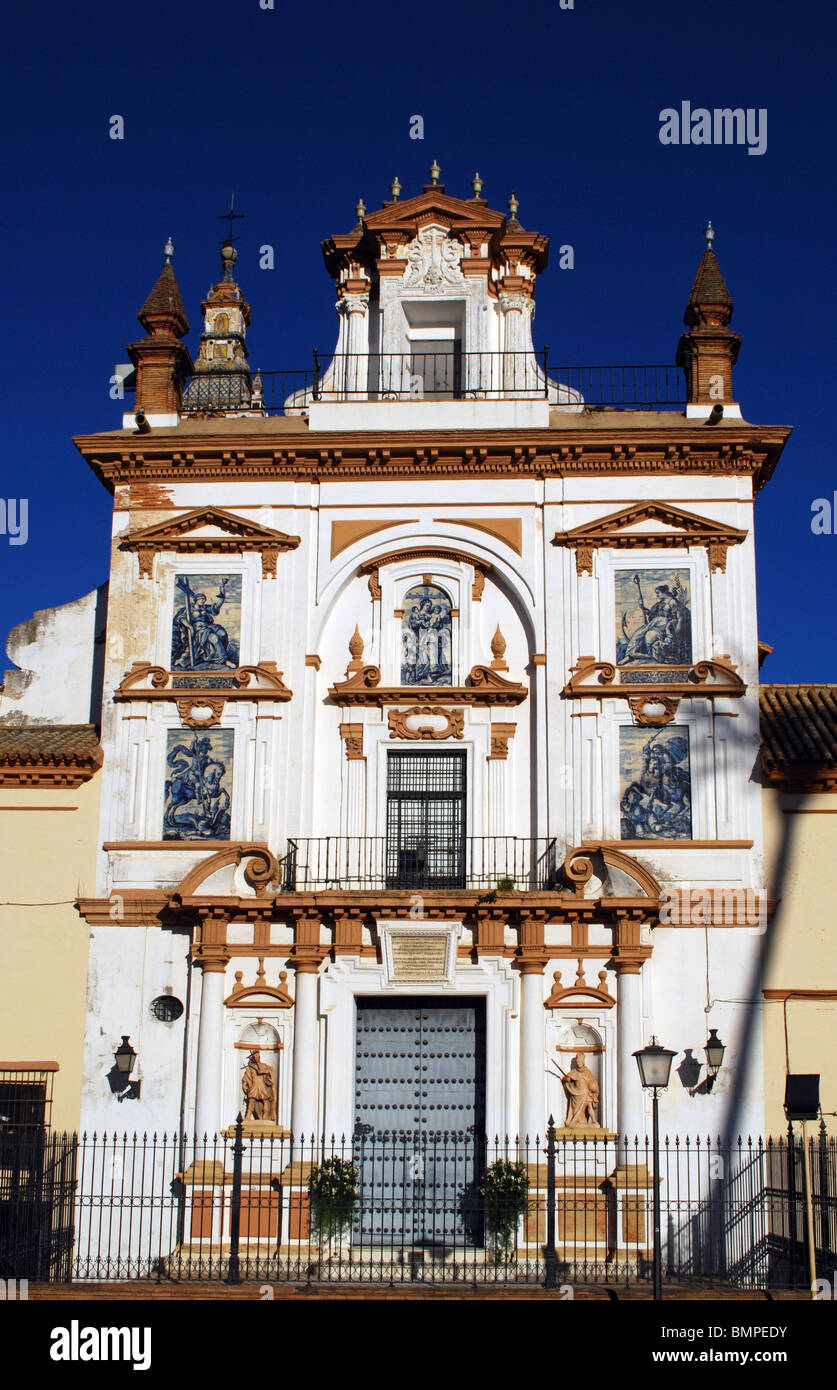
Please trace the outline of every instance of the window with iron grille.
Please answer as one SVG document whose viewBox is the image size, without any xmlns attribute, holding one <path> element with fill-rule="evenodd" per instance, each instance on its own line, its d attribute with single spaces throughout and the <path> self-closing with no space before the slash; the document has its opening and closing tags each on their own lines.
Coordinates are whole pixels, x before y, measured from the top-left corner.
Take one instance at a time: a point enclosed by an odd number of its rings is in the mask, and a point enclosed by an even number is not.
<svg viewBox="0 0 837 1390">
<path fill-rule="evenodd" d="M 407 751 L 389 751 L 387 762 L 387 811 L 386 876 L 388 888 L 461 888 L 465 883 L 466 752 L 437 750 Z"/>
<path fill-rule="evenodd" d="M 57 1063 L 5 1064 L 0 1063 L 0 1133 L 9 1134 L 42 1130 L 50 1127 L 53 1095 L 54 1074 L 58 1069 Z"/>
</svg>

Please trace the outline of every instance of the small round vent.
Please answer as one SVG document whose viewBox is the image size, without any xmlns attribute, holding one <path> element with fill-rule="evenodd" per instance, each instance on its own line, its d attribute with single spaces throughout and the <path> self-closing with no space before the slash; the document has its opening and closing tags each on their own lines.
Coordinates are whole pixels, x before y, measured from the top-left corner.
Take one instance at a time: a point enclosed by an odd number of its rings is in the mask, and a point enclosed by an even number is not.
<svg viewBox="0 0 837 1390">
<path fill-rule="evenodd" d="M 184 1010 L 183 1003 L 173 995 L 162 995 L 152 1000 L 151 1011 L 154 1017 L 160 1021 L 170 1023 L 180 1018 Z"/>
</svg>

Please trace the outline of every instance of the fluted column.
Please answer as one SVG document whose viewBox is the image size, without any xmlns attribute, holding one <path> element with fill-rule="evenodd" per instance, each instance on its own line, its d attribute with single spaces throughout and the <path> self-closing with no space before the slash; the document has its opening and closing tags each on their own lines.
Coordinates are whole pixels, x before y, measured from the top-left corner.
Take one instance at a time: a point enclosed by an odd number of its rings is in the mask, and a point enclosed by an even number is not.
<svg viewBox="0 0 837 1390">
<path fill-rule="evenodd" d="M 632 1144 L 636 1136 L 642 1143 L 644 1132 L 642 1090 L 638 1067 L 633 1053 L 642 1048 L 641 985 L 640 962 L 627 961 L 616 965 L 618 976 L 617 1017 L 617 1100 L 619 1141 Z"/>
<path fill-rule="evenodd" d="M 523 389 L 534 389 L 537 383 L 534 360 L 527 355 L 532 353 L 531 329 L 531 317 L 534 308 L 533 301 L 523 292 L 501 292 L 499 296 L 500 309 L 504 316 L 503 390 L 510 392 L 518 392 Z"/>
<path fill-rule="evenodd" d="M 197 1060 L 195 1132 L 201 1139 L 205 1134 L 211 1138 L 219 1132 L 221 1127 L 221 1095 L 222 1091 L 224 1002 L 226 957 L 215 956 L 201 961 L 202 977 Z"/>
<path fill-rule="evenodd" d="M 317 1128 L 318 1072 L 318 961 L 302 960 L 296 964 L 293 1067 L 292 1072 L 292 1114 L 291 1125 L 294 1137 L 298 1141 L 303 1135 L 307 1144 L 311 1140 Z"/>
<path fill-rule="evenodd" d="M 338 302 L 338 311 L 346 320 L 345 350 L 346 356 L 344 384 L 348 398 L 357 400 L 366 397 L 368 389 L 368 309 L 369 301 L 368 294 L 354 292 L 345 294 Z"/>
</svg>

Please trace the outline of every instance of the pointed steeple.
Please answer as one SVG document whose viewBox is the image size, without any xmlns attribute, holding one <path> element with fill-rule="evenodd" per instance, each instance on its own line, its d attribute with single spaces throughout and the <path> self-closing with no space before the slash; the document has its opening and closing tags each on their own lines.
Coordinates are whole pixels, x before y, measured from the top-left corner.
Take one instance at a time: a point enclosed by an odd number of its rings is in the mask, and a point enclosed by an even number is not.
<svg viewBox="0 0 837 1390">
<path fill-rule="evenodd" d="M 251 408 L 261 414 L 264 406 L 259 399 L 253 401 L 254 392 L 252 375 L 247 364 L 246 330 L 250 323 L 250 309 L 235 278 L 237 253 L 230 237 L 222 243 L 220 250 L 222 275 L 218 282 L 211 287 L 202 305 L 204 325 L 194 376 L 185 393 L 184 411 L 214 414 L 250 412 Z"/>
<path fill-rule="evenodd" d="M 192 372 L 192 363 L 187 347 L 180 341 L 190 329 L 171 262 L 174 247 L 169 238 L 164 249 L 166 259 L 160 274 L 142 306 L 138 318 L 147 335 L 144 339 L 129 345 L 127 351 L 136 371 L 136 410 L 144 409 L 146 415 L 177 415 L 181 409 L 184 379 Z"/>
<path fill-rule="evenodd" d="M 742 338 L 728 327 L 732 317 L 734 304 L 718 263 L 713 245 L 715 232 L 710 221 L 704 231 L 705 247 L 692 287 L 684 314 L 684 323 L 690 331 L 680 337 L 675 364 L 682 366 L 686 374 L 688 404 L 706 404 L 707 408 L 733 403 L 732 368 L 737 358 Z"/>
<path fill-rule="evenodd" d="M 713 247 L 715 232 L 710 221 L 704 231 L 706 247 L 702 256 L 685 311 L 684 322 L 689 327 L 704 323 L 727 324 L 731 320 L 734 304 L 720 269 Z"/>
<path fill-rule="evenodd" d="M 190 330 L 172 265 L 168 261 L 164 266 L 155 284 L 149 293 L 138 315 L 139 321 L 149 334 L 158 331 L 168 331 L 179 337 L 183 337 Z"/>
</svg>

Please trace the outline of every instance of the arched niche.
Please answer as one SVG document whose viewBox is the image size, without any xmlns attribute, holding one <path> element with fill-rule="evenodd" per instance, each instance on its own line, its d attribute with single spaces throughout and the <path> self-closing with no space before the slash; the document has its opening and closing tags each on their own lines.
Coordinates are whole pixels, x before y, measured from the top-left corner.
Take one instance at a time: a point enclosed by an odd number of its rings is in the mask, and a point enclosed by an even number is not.
<svg viewBox="0 0 837 1390">
<path fill-rule="evenodd" d="M 438 583 L 421 581 L 409 587 L 402 599 L 400 681 L 405 686 L 444 686 L 453 684 L 453 603 L 447 591 Z"/>
</svg>

